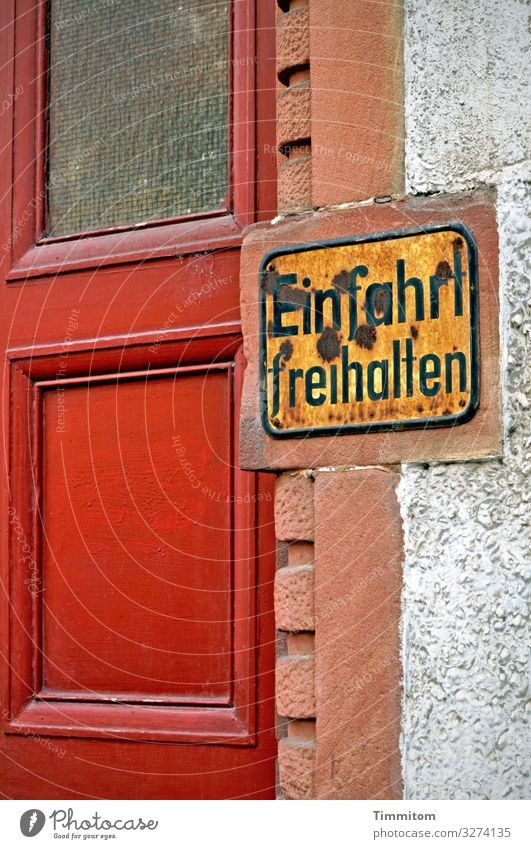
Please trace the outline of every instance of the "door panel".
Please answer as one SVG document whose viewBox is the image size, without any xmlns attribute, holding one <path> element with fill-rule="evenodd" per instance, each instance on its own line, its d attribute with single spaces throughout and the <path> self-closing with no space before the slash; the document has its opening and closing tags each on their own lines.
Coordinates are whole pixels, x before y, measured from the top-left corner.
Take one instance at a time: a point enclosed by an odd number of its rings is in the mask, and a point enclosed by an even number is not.
<svg viewBox="0 0 531 849">
<path fill-rule="evenodd" d="M 127 700 L 144 698 L 223 704 L 230 702 L 231 602 L 231 410 L 230 371 L 184 371 L 162 376 L 157 371 L 134 379 L 92 381 L 86 385 L 68 384 L 42 392 L 43 420 L 42 521 L 43 528 L 42 653 L 42 691 L 65 698 L 79 691 Z"/>
<path fill-rule="evenodd" d="M 239 248 L 243 224 L 273 214 L 274 164 L 260 152 L 274 142 L 274 57 L 271 45 L 275 3 L 257 4 L 256 32 L 262 33 L 255 48 L 255 4 L 246 0 L 232 3 L 231 32 L 238 14 L 246 22 L 230 44 L 259 57 L 255 64 L 257 98 L 247 112 L 237 73 L 231 74 L 232 94 L 245 129 L 243 144 L 231 135 L 231 208 L 188 220 L 92 234 L 85 238 L 50 239 L 43 230 L 41 154 L 32 153 L 27 127 L 38 119 L 39 73 L 30 74 L 41 52 L 30 27 L 43 18 L 45 3 L 20 0 L 17 44 L 27 42 L 32 49 L 14 54 L 15 4 L 3 5 L 0 38 L 13 57 L 2 78 L 4 90 L 15 91 L 17 72 L 30 81 L 14 102 L 13 133 L 1 151 L 3 181 L 15 169 L 14 194 L 6 181 L 2 194 L 2 348 L 4 352 L 2 426 L 2 635 L 0 789 L 11 798 L 272 798 L 274 794 L 274 633 L 272 591 L 275 558 L 270 478 L 239 471 L 237 433 L 243 364 L 239 318 Z M 263 183 L 250 191 L 249 176 L 256 168 Z"/>
</svg>

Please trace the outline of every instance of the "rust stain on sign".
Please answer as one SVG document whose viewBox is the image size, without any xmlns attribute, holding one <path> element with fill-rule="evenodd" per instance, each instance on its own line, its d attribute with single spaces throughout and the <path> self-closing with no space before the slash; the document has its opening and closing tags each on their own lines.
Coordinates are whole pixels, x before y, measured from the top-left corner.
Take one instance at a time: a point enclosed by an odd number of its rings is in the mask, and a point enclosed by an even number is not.
<svg viewBox="0 0 531 849">
<path fill-rule="evenodd" d="M 455 425 L 469 419 L 477 408 L 479 389 L 476 249 L 472 236 L 461 224 L 455 224 L 277 249 L 264 257 L 260 274 L 261 325 L 261 396 L 263 425 L 274 437 L 307 436 L 333 433 Z"/>
</svg>

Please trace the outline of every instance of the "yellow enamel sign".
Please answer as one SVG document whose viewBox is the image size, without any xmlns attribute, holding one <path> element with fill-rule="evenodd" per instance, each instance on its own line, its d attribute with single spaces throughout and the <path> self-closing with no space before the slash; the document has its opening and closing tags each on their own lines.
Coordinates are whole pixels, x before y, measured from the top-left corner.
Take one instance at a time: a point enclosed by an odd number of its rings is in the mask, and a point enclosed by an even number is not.
<svg viewBox="0 0 531 849">
<path fill-rule="evenodd" d="M 449 426 L 468 420 L 477 408 L 479 389 L 477 325 L 478 317 L 475 242 L 464 226 L 454 223 L 421 230 L 403 231 L 278 249 L 265 255 L 260 272 L 261 341 L 261 397 L 263 425 L 268 433 L 277 438 L 435 426 Z"/>
</svg>

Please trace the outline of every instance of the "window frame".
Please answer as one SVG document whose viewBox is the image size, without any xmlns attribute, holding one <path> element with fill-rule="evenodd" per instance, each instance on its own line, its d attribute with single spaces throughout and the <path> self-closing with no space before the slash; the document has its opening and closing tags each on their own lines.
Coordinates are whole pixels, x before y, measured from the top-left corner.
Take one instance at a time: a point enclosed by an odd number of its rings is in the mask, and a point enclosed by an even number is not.
<svg viewBox="0 0 531 849">
<path fill-rule="evenodd" d="M 46 184 L 48 68 L 47 25 L 48 0 L 11 0 L 1 5 L 0 26 L 9 36 L 9 52 L 2 72 L 9 75 L 9 85 L 5 89 L 19 94 L 13 97 L 12 191 L 7 280 L 19 280 L 47 274 L 192 253 L 239 245 L 244 228 L 255 220 L 255 173 L 256 163 L 255 96 L 256 87 L 255 0 L 229 0 L 229 116 L 228 207 L 161 220 L 52 237 L 45 236 L 46 206 Z"/>
</svg>

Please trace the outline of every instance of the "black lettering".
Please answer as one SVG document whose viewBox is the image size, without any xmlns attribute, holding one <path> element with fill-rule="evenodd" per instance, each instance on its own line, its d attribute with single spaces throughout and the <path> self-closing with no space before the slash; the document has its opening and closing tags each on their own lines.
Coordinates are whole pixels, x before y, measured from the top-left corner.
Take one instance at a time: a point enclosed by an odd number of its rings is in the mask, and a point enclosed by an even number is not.
<svg viewBox="0 0 531 849">
<path fill-rule="evenodd" d="M 279 376 L 280 372 L 280 361 L 283 356 L 281 352 L 278 352 L 273 359 L 273 363 L 272 368 L 268 369 L 268 373 L 273 375 L 273 403 L 272 416 L 276 416 L 279 413 L 280 401 Z"/>
<path fill-rule="evenodd" d="M 374 326 L 378 326 L 382 324 L 391 325 L 393 318 L 393 304 L 392 283 L 377 283 L 369 285 L 366 292 L 365 312 L 367 324 Z M 375 313 L 380 313 L 381 315 L 377 317 Z"/>
<path fill-rule="evenodd" d="M 446 386 L 446 393 L 450 394 L 453 390 L 453 375 L 452 371 L 453 367 L 453 363 L 456 359 L 459 364 L 459 392 L 465 392 L 467 388 L 467 373 L 466 357 L 463 352 L 445 353 Z"/>
<path fill-rule="evenodd" d="M 326 399 L 326 395 L 323 393 L 319 393 L 316 397 L 314 391 L 317 389 L 323 389 L 326 385 L 326 374 L 324 368 L 317 366 L 313 366 L 307 370 L 305 379 L 306 397 L 306 402 L 312 406 L 319 406 L 323 404 Z M 317 381 L 313 379 L 317 377 Z"/>
<path fill-rule="evenodd" d="M 377 400 L 388 399 L 388 360 L 376 360 L 369 363 L 367 374 L 367 391 L 368 395 L 371 400 Z M 376 369 L 379 369 L 381 374 L 381 388 L 379 391 L 375 390 L 375 373 Z"/>
<path fill-rule="evenodd" d="M 286 274 L 277 276 L 276 284 L 273 295 L 273 335 L 279 337 L 285 336 L 298 335 L 298 326 L 294 325 L 282 326 L 282 314 L 296 311 L 299 307 L 292 303 L 280 300 L 279 295 L 280 287 L 286 285 L 293 285 L 297 283 L 297 274 Z"/>
<path fill-rule="evenodd" d="M 462 255 L 460 250 L 454 250 L 454 300 L 455 316 L 463 316 L 463 278 L 467 275 L 462 270 Z"/>
<path fill-rule="evenodd" d="M 324 324 L 323 305 L 326 300 L 330 299 L 332 303 L 332 310 L 333 322 L 336 329 L 341 328 L 341 313 L 340 294 L 334 289 L 330 289 L 325 291 L 319 290 L 315 290 L 315 332 L 319 333 L 323 331 Z"/>
<path fill-rule="evenodd" d="M 355 370 L 356 380 L 356 401 L 363 401 L 363 375 L 361 363 L 356 361 L 349 363 L 348 358 L 349 350 L 347 344 L 342 347 L 342 403 L 349 403 L 350 388 L 349 385 L 349 374 L 351 370 Z"/>
<path fill-rule="evenodd" d="M 441 365 L 440 358 L 433 354 L 428 354 L 421 357 L 419 361 L 419 378 L 420 390 L 426 397 L 431 397 L 437 394 L 440 389 L 440 381 L 436 379 L 441 377 Z M 431 387 L 428 385 L 428 381 L 436 380 Z"/>
<path fill-rule="evenodd" d="M 364 265 L 358 265 L 353 268 L 350 273 L 350 279 L 348 287 L 349 301 L 349 341 L 354 340 L 358 325 L 357 300 L 357 292 L 363 288 L 355 283 L 358 276 L 365 278 L 368 274 L 368 267 Z"/>
<path fill-rule="evenodd" d="M 289 369 L 289 403 L 290 407 L 294 407 L 296 404 L 296 380 L 303 377 L 303 369 Z"/>
<path fill-rule="evenodd" d="M 417 358 L 413 356 L 413 344 L 411 339 L 407 338 L 405 342 L 406 354 L 402 360 L 406 365 L 406 397 L 412 397 L 413 393 L 413 362 L 415 362 Z"/>
<path fill-rule="evenodd" d="M 405 275 L 405 262 L 402 258 L 397 261 L 397 284 L 398 322 L 402 323 L 406 321 L 406 303 L 405 296 L 407 287 L 413 287 L 415 294 L 415 320 L 420 321 L 424 320 L 424 293 L 422 279 L 413 277 L 406 280 Z"/>
<path fill-rule="evenodd" d="M 401 382 L 400 341 L 398 340 L 393 340 L 393 398 L 401 398 Z"/>
<path fill-rule="evenodd" d="M 439 291 L 442 286 L 448 285 L 448 279 L 434 275 L 430 277 L 430 319 L 439 319 Z"/>
<path fill-rule="evenodd" d="M 331 382 L 330 391 L 330 404 L 337 404 L 337 364 L 330 365 L 330 384 Z"/>
</svg>

